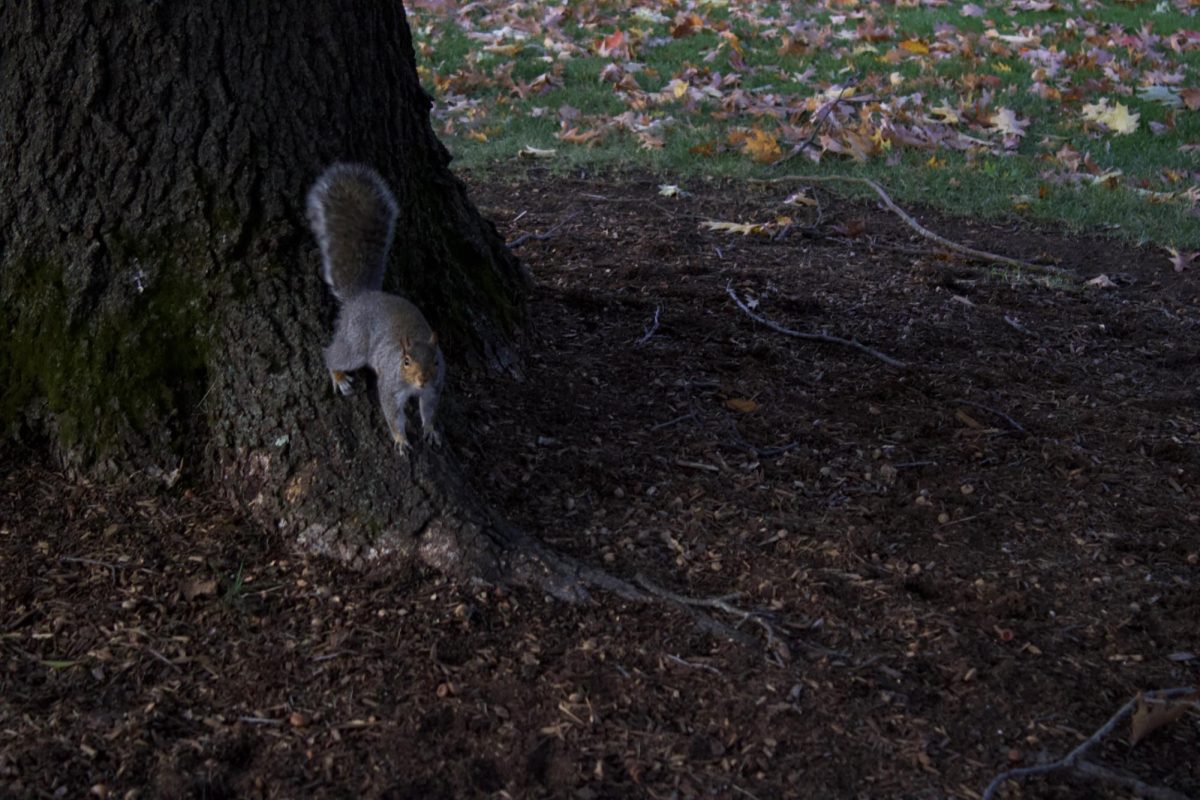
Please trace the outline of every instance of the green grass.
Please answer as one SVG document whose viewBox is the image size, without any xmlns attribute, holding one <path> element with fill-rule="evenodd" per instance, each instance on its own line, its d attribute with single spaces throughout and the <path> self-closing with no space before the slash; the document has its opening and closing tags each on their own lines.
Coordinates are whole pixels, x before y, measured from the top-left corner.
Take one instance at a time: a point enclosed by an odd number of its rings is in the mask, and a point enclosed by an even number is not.
<svg viewBox="0 0 1200 800">
<path fill-rule="evenodd" d="M 557 171 L 651 172 L 672 183 L 712 176 L 739 179 L 796 173 L 860 175 L 882 182 L 899 202 L 970 216 L 1012 216 L 1089 231 L 1113 232 L 1133 240 L 1190 249 L 1200 247 L 1200 221 L 1193 200 L 1151 203 L 1143 190 L 1162 193 L 1187 188 L 1200 168 L 1200 154 L 1180 148 L 1200 141 L 1200 113 L 1140 99 L 1135 90 L 1146 81 L 1175 80 L 1174 88 L 1200 87 L 1200 49 L 1186 40 L 1176 49 L 1163 43 L 1148 51 L 1137 35 L 1147 27 L 1165 33 L 1200 28 L 1200 21 L 1160 2 L 1098 3 L 1082 14 L 1074 0 L 1061 0 L 1055 10 L 1009 12 L 1009 4 L 982 0 L 984 18 L 960 16 L 961 3 L 935 8 L 836 2 L 804 4 L 808 29 L 824 30 L 825 41 L 801 54 L 780 54 L 780 43 L 801 17 L 779 18 L 793 4 L 751 2 L 649 6 L 639 15 L 626 0 L 604 0 L 555 6 L 510 4 L 484 0 L 465 19 L 418 9 L 412 16 L 423 80 L 440 103 L 436 124 L 461 169 L 481 174 L 510 173 L 525 146 L 557 151 L 536 164 Z M 856 97 L 870 96 L 820 131 L 840 138 L 862 107 L 870 112 L 861 134 L 888 137 L 890 124 L 922 125 L 930 107 L 955 107 L 965 118 L 950 131 L 994 142 L 1000 136 L 983 123 L 999 108 L 1012 109 L 1027 126 L 1015 150 L 907 147 L 897 140 L 862 163 L 828 152 L 817 166 L 800 157 L 781 167 L 755 162 L 730 135 L 757 129 L 777 137 L 784 153 L 812 131 L 813 114 L 802 105 L 831 86 L 853 83 Z M 1142 116 L 1137 131 L 1125 136 L 1082 121 L 1082 106 L 1105 97 Z M 720 75 L 719 96 L 689 102 L 655 97 L 674 79 L 691 75 L 691 87 L 707 86 Z M 1056 155 L 1066 144 L 1098 171 L 1120 170 L 1119 179 L 1095 186 Z M 1044 83 L 1063 89 L 1064 98 L 1043 99 L 1031 91 L 1036 71 L 1060 56 L 1064 59 Z M 657 147 L 645 147 L 636 134 L 612 123 L 621 115 L 642 124 L 671 122 L 651 132 Z M 597 42 L 620 29 L 633 44 L 633 53 L 598 54 Z M 703 32 L 672 39 L 674 20 L 692 12 L 703 18 Z M 634 91 L 620 93 L 600 76 L 614 65 L 630 74 Z M 604 131 L 596 141 L 579 145 L 559 138 L 566 128 Z M 546 73 L 563 85 L 519 98 L 518 93 Z M 520 52 L 482 53 L 482 45 L 519 42 Z M 865 42 L 839 35 L 870 27 L 882 33 Z M 930 55 L 899 49 L 909 39 L 931 47 Z M 1037 33 L 1035 43 L 1012 43 L 996 37 Z M 577 109 L 578 119 L 560 124 L 559 109 Z M 1053 54 L 1036 65 L 1027 56 L 1035 49 Z M 1175 125 L 1155 136 L 1150 122 Z M 939 47 L 957 47 L 952 56 L 938 58 Z M 905 112 L 895 111 L 900 98 L 908 98 Z M 462 95 L 476 103 L 455 106 Z"/>
</svg>

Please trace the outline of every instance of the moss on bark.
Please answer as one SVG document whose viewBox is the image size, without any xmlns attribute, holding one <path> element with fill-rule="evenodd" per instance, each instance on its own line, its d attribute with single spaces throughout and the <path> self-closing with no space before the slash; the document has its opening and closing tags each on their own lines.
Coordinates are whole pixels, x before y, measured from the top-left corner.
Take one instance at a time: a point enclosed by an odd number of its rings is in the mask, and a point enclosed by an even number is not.
<svg viewBox="0 0 1200 800">
<path fill-rule="evenodd" d="M 180 266 L 181 238 L 159 237 L 149 241 L 111 240 L 107 249 L 114 262 L 134 265 L 115 271 L 132 276 L 129 285 L 110 286 L 99 297 L 82 299 L 66 287 L 67 262 L 26 256 L 11 259 L 0 287 L 0 325 L 8 334 L 0 340 L 0 372 L 8 377 L 0 389 L 0 426 L 11 434 L 44 428 L 56 439 L 64 460 L 74 463 L 95 463 L 116 454 L 156 458 L 163 453 L 181 454 L 199 419 L 195 411 L 205 388 L 211 333 L 200 272 Z"/>
</svg>

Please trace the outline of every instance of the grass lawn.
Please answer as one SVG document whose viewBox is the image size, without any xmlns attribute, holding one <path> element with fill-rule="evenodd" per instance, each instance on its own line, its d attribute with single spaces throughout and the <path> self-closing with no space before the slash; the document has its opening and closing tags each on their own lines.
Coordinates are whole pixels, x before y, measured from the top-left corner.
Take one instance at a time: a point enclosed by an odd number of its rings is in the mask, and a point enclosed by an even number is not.
<svg viewBox="0 0 1200 800">
<path fill-rule="evenodd" d="M 1019 0 L 967 3 L 936 1 L 886 3 L 831 0 L 816 3 L 696 2 L 637 4 L 616 0 L 554 4 L 483 1 L 466 4 L 421 2 L 410 9 L 422 80 L 436 99 L 435 124 L 463 170 L 487 173 L 511 169 L 515 160 L 527 157 L 556 170 L 642 170 L 682 184 L 705 176 L 741 178 L 804 174 L 847 174 L 874 178 L 904 204 L 925 204 L 962 215 L 1012 215 L 1082 230 L 1103 230 L 1187 253 L 1200 247 L 1200 4 L 1195 0 L 1096 2 L 1088 0 Z"/>
</svg>

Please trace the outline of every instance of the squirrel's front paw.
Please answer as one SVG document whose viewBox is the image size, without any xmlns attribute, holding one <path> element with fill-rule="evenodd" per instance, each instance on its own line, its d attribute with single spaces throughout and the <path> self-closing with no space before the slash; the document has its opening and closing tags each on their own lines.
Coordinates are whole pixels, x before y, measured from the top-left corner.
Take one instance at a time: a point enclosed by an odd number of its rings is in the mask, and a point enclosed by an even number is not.
<svg viewBox="0 0 1200 800">
<path fill-rule="evenodd" d="M 426 443 L 435 446 L 440 446 L 441 442 L 441 437 L 438 431 L 432 427 L 426 427 L 423 432 L 423 437 Z"/>
<path fill-rule="evenodd" d="M 394 433 L 393 436 L 394 441 L 397 452 L 402 456 L 407 456 L 410 445 L 406 435 L 402 432 L 398 433 Z"/>
</svg>

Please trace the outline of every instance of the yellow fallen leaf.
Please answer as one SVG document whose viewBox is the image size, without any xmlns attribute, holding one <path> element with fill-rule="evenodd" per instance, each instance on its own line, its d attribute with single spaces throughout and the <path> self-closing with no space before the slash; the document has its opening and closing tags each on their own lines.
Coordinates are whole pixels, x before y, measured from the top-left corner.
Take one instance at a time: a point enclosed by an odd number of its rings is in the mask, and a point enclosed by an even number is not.
<svg viewBox="0 0 1200 800">
<path fill-rule="evenodd" d="M 743 144 L 743 151 L 749 155 L 758 163 L 770 163 L 778 160 L 781 156 L 781 149 L 775 136 L 755 127 L 749 132 Z"/>
<path fill-rule="evenodd" d="M 909 39 L 901 42 L 898 47 L 911 53 L 924 55 L 929 53 L 929 47 L 921 41 L 914 39 Z"/>
<path fill-rule="evenodd" d="M 1119 102 L 1111 107 L 1107 98 L 1101 98 L 1098 103 L 1084 105 L 1082 110 L 1084 119 L 1103 124 L 1115 133 L 1125 135 L 1137 131 L 1140 113 L 1131 113 L 1125 105 Z"/>
<path fill-rule="evenodd" d="M 734 233 L 744 235 L 763 232 L 764 225 L 753 223 L 739 223 L 709 220 L 701 223 L 701 227 L 713 231 L 717 231 L 734 234 Z"/>
<path fill-rule="evenodd" d="M 602 131 L 595 129 L 582 131 L 577 128 L 571 128 L 561 132 L 556 135 L 558 139 L 569 143 L 578 144 L 591 144 L 602 136 Z"/>
<path fill-rule="evenodd" d="M 675 77 L 667 85 L 664 89 L 664 93 L 669 92 L 673 95 L 675 99 L 680 99 L 687 93 L 689 86 L 687 82 Z"/>
<path fill-rule="evenodd" d="M 505 45 L 487 45 L 482 48 L 484 52 L 511 57 L 516 55 L 522 51 L 523 47 L 523 43 L 513 43 Z"/>
<path fill-rule="evenodd" d="M 947 124 L 956 124 L 962 120 L 956 110 L 946 105 L 930 108 L 930 115 L 937 121 Z"/>
<path fill-rule="evenodd" d="M 802 189 L 792 194 L 782 202 L 786 205 L 792 205 L 815 206 L 819 205 L 818 202 L 807 194 L 807 190 Z"/>
</svg>

